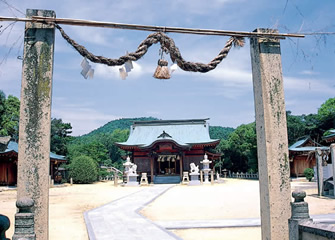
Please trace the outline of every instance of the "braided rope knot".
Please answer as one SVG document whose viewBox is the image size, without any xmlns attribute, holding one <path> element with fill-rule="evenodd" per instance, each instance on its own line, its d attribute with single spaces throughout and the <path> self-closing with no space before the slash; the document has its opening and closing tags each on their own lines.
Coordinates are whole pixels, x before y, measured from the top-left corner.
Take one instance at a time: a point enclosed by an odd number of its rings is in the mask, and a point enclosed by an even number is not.
<svg viewBox="0 0 335 240">
<path fill-rule="evenodd" d="M 168 37 L 164 32 L 158 32 L 149 34 L 147 38 L 142 41 L 135 52 L 132 52 L 120 57 L 121 58 L 115 59 L 108 58 L 101 56 L 97 56 L 88 51 L 85 47 L 79 44 L 69 37 L 59 25 L 55 24 L 56 27 L 60 32 L 63 38 L 78 51 L 79 54 L 88 59 L 92 62 L 104 64 L 110 66 L 119 66 L 130 60 L 131 61 L 136 61 L 145 55 L 150 47 L 154 44 L 160 43 L 161 48 L 164 52 L 170 54 L 171 61 L 176 63 L 181 69 L 185 71 L 200 72 L 204 73 L 212 70 L 216 68 L 219 63 L 225 58 L 226 58 L 232 46 L 237 47 L 244 47 L 244 37 L 231 37 L 226 43 L 224 47 L 216 57 L 207 64 L 194 62 L 185 61 L 182 56 L 178 48 L 175 44 L 172 38 Z"/>
</svg>

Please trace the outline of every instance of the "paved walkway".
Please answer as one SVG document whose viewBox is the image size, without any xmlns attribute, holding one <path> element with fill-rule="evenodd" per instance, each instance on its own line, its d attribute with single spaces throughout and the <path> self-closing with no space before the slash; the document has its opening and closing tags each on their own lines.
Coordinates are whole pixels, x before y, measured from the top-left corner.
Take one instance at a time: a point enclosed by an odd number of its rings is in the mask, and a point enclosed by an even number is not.
<svg viewBox="0 0 335 240">
<path fill-rule="evenodd" d="M 85 212 L 84 216 L 90 240 L 143 240 L 170 240 L 181 239 L 165 229 L 181 229 L 204 228 L 246 227 L 257 227 L 261 225 L 259 218 L 224 219 L 214 220 L 199 220 L 177 221 L 158 221 L 154 222 L 146 218 L 138 213 L 141 209 L 150 203 L 175 185 L 154 185 L 154 186 L 143 188 L 139 188 L 139 191 L 95 209 Z M 312 215 L 314 222 L 328 223 L 335 224 L 335 214 L 325 214 L 323 215 Z"/>
<path fill-rule="evenodd" d="M 204 228 L 215 228 L 238 227 L 257 227 L 261 226 L 260 218 L 235 218 L 233 219 L 229 219 L 207 220 L 199 220 L 177 221 L 156 221 L 155 223 L 166 229 L 181 229 Z M 335 214 L 324 214 L 322 215 L 312 215 L 311 217 L 313 221 L 318 223 L 335 224 Z"/>
<path fill-rule="evenodd" d="M 151 221 L 138 213 L 142 208 L 154 200 L 174 185 L 154 185 L 154 186 L 141 189 L 137 192 L 132 194 L 95 209 L 85 212 L 84 216 L 90 240 L 138 240 L 175 240 L 180 238 Z"/>
</svg>

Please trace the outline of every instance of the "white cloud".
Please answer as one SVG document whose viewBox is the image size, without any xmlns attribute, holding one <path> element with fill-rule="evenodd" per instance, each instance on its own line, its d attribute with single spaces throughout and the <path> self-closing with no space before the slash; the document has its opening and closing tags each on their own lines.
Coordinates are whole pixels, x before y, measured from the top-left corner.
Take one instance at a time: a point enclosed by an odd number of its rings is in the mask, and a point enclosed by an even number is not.
<svg viewBox="0 0 335 240">
<path fill-rule="evenodd" d="M 121 80 L 120 74 L 119 73 L 119 69 L 123 66 L 119 66 L 111 67 L 101 64 L 96 64 L 95 66 L 94 64 L 95 72 L 95 76 L 104 79 L 112 79 Z M 132 62 L 133 66 L 133 69 L 128 74 L 127 80 L 135 79 L 140 77 L 147 73 L 151 72 L 155 71 L 149 68 L 151 67 L 148 65 L 144 67 L 143 67 L 139 64 L 136 62 Z"/>
<path fill-rule="evenodd" d="M 105 47 L 109 45 L 110 44 L 108 40 L 107 39 L 107 35 L 105 29 L 101 28 L 96 28 L 88 27 L 82 28 L 84 27 L 71 27 L 71 30 L 69 34 L 73 40 L 74 39 L 79 43 L 84 43 L 82 42 L 97 44 L 95 45 L 100 45 Z"/>
<path fill-rule="evenodd" d="M 89 108 L 83 105 L 79 104 L 80 105 L 72 104 L 68 104 L 52 109 L 52 116 L 55 118 L 61 118 L 65 122 L 70 122 L 73 128 L 73 132 L 72 135 L 76 136 L 86 134 L 112 120 L 120 118 L 121 117 L 117 116 L 103 112 L 98 111 L 97 109 Z"/>
<path fill-rule="evenodd" d="M 22 61 L 14 58 L 10 58 L 6 60 L 8 61 L 3 62 L 0 66 L 0 89 L 4 91 L 7 95 L 11 94 L 16 96 L 19 97 L 20 95 L 21 78 L 22 68 Z"/>
<path fill-rule="evenodd" d="M 308 78 L 304 78 L 290 77 L 284 76 L 284 84 L 285 90 L 287 90 L 299 92 L 309 92 L 309 94 L 315 92 L 313 93 L 318 93 L 331 94 L 335 95 L 335 88 L 334 86 L 330 86 L 326 83 L 332 82 L 328 80 L 328 81 L 320 79 Z"/>
<path fill-rule="evenodd" d="M 209 1 L 197 0 L 175 0 L 171 2 L 171 6 L 178 9 L 183 9 L 187 8 L 189 13 L 200 15 L 207 15 L 208 11 L 210 11 L 217 10 L 219 7 L 223 11 L 226 5 L 230 3 L 242 2 L 245 0 L 216 0 L 208 2 Z"/>
<path fill-rule="evenodd" d="M 305 75 L 310 75 L 308 76 L 315 75 L 319 75 L 319 73 L 311 70 L 304 70 L 300 72 L 300 74 Z"/>
</svg>

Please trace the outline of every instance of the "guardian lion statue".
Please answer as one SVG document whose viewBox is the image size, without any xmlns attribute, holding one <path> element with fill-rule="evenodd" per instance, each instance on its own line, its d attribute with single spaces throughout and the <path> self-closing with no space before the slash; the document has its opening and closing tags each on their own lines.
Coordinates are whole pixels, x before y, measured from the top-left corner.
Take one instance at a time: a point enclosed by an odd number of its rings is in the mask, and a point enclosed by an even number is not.
<svg viewBox="0 0 335 240">
<path fill-rule="evenodd" d="M 195 165 L 195 163 L 190 163 L 191 171 L 191 173 L 199 173 L 199 166 Z"/>
<path fill-rule="evenodd" d="M 136 175 L 137 174 L 136 169 L 137 171 L 137 166 L 138 165 L 134 164 L 129 168 L 128 175 Z"/>
</svg>

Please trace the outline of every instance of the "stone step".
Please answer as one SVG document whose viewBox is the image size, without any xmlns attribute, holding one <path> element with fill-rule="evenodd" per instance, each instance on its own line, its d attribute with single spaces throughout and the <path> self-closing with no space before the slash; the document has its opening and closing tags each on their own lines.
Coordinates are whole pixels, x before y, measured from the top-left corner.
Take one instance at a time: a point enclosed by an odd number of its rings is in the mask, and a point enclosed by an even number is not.
<svg viewBox="0 0 335 240">
<path fill-rule="evenodd" d="M 158 175 L 159 176 L 154 176 L 154 184 L 177 184 L 181 182 L 181 180 L 180 176 L 176 175 L 172 176 Z"/>
</svg>

